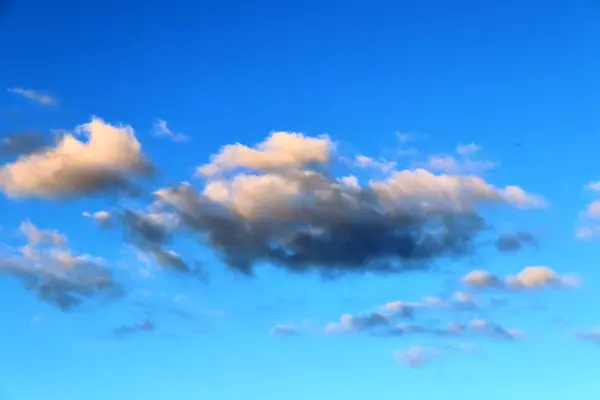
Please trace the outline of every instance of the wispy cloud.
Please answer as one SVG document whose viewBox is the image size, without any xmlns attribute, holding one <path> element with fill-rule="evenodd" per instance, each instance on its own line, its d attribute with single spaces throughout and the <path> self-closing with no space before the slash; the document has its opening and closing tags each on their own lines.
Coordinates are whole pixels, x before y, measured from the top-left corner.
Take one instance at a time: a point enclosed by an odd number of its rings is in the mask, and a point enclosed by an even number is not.
<svg viewBox="0 0 600 400">
<path fill-rule="evenodd" d="M 52 106 L 57 104 L 57 100 L 53 97 L 32 89 L 27 89 L 19 87 L 15 87 L 13 88 L 9 88 L 8 91 L 22 96 L 36 103 L 46 106 Z"/>
<path fill-rule="evenodd" d="M 170 129 L 166 120 L 159 119 L 155 122 L 154 129 L 154 136 L 162 138 L 167 138 L 175 142 L 185 142 L 189 141 L 189 137 L 181 133 L 175 132 Z"/>
</svg>

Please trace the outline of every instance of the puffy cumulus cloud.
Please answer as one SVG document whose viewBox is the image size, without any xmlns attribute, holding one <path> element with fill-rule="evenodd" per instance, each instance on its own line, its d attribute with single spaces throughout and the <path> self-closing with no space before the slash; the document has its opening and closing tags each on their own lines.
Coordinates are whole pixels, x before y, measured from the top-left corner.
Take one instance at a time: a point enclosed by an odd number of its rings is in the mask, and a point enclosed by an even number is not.
<svg viewBox="0 0 600 400">
<path fill-rule="evenodd" d="M 463 277 L 463 282 L 467 285 L 475 287 L 490 287 L 498 285 L 501 281 L 494 275 L 486 271 L 482 270 L 473 270 Z"/>
<path fill-rule="evenodd" d="M 54 147 L 49 147 L 42 151 L 20 157 L 15 161 L 0 167 L 0 189 L 9 197 L 25 197 L 64 198 L 97 193 L 108 189 L 133 190 L 130 178 L 134 176 L 146 176 L 153 170 L 144 155 L 140 144 L 130 126 L 113 126 L 98 118 L 92 118 L 90 122 L 77 127 L 74 134 L 65 134 Z M 88 135 L 88 141 L 80 141 L 75 135 Z"/>
<path fill-rule="evenodd" d="M 303 167 L 310 164 L 325 164 L 329 161 L 334 145 L 327 135 L 315 138 L 306 136 L 300 133 L 274 132 L 267 139 L 252 148 L 239 143 L 224 146 L 219 153 L 213 156 L 210 163 L 198 168 L 197 173 L 204 176 L 211 176 L 239 168 L 245 168 L 258 171 L 265 171 Z"/>
<path fill-rule="evenodd" d="M 489 272 L 481 270 L 472 271 L 463 277 L 463 283 L 469 286 L 476 287 L 494 287 L 517 288 L 536 288 L 549 286 L 558 287 L 573 287 L 579 285 L 579 279 L 573 275 L 560 275 L 551 269 L 545 266 L 528 266 L 515 275 L 508 276 L 503 279 Z"/>
<path fill-rule="evenodd" d="M 77 255 L 67 248 L 67 240 L 65 236 L 55 231 L 39 229 L 29 222 L 24 222 L 21 226 L 21 230 L 28 243 L 18 249 L 9 248 L 5 249 L 5 254 L 0 255 L 0 273 L 12 276 L 22 281 L 26 289 L 31 290 L 41 299 L 63 310 L 69 310 L 78 305 L 85 299 L 98 296 L 109 297 L 119 296 L 121 292 L 118 286 L 114 281 L 110 270 L 101 259 L 86 255 Z"/>
<path fill-rule="evenodd" d="M 502 252 L 514 252 L 520 250 L 526 246 L 532 246 L 537 244 L 537 237 L 531 233 L 522 231 L 520 232 L 503 234 L 498 237 L 495 243 L 497 249 Z"/>
<path fill-rule="evenodd" d="M 361 186 L 356 178 L 340 179 L 326 175 L 316 165 L 335 161 L 332 141 L 326 137 L 315 137 L 277 132 L 253 148 L 238 144 L 226 146 L 199 170 L 208 179 L 202 189 L 188 183 L 155 191 L 156 206 L 178 214 L 185 229 L 195 234 L 219 254 L 229 266 L 249 274 L 257 263 L 268 262 L 292 271 L 318 270 L 326 275 L 347 271 L 370 271 L 390 272 L 426 266 L 440 258 L 466 256 L 476 248 L 479 236 L 487 231 L 487 225 L 479 209 L 495 207 L 536 208 L 545 206 L 544 199 L 515 186 L 496 187 L 478 177 L 469 175 L 435 174 L 424 169 L 413 169 L 391 172 L 387 178 L 371 181 Z M 234 172 L 226 178 L 221 173 Z"/>
<path fill-rule="evenodd" d="M 551 269 L 545 266 L 530 266 L 525 268 L 516 275 L 507 277 L 506 282 L 510 287 L 533 288 L 547 286 L 572 287 L 579 284 L 577 277 L 570 275 L 560 275 Z"/>
</svg>

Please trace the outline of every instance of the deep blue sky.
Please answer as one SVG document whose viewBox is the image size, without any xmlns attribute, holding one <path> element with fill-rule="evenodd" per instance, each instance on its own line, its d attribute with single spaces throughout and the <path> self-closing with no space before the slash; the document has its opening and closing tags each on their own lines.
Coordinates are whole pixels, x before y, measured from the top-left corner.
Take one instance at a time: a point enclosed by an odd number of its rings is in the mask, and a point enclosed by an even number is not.
<svg viewBox="0 0 600 400">
<path fill-rule="evenodd" d="M 96 116 L 113 125 L 131 125 L 144 151 L 160 171 L 153 180 L 144 184 L 145 202 L 150 191 L 186 180 L 201 188 L 203 184 L 192 175 L 226 144 L 255 145 L 274 131 L 301 132 L 308 136 L 330 135 L 343 158 L 361 154 L 396 161 L 398 170 L 424 164 L 430 155 L 452 154 L 457 144 L 476 143 L 484 148 L 477 157 L 500 164 L 483 175 L 486 181 L 497 186 L 516 185 L 549 200 L 547 209 L 490 211 L 486 219 L 500 230 L 528 230 L 539 236 L 539 244 L 508 255 L 486 248 L 460 261 L 440 260 L 436 263 L 449 273 L 422 271 L 394 275 L 350 274 L 335 280 L 287 273 L 276 266 L 264 266 L 251 279 L 231 272 L 213 251 L 184 238 L 174 245 L 183 256 L 201 259 L 210 278 L 208 284 L 183 274 L 158 272 L 155 277 L 144 278 L 123 273 L 142 266 L 118 230 L 98 230 L 81 212 L 113 209 L 114 195 L 79 196 L 68 201 L 0 196 L 0 234 L 3 247 L 23 245 L 18 224 L 27 219 L 40 228 L 66 233 L 74 250 L 102 257 L 125 280 L 128 297 L 105 304 L 90 303 L 65 313 L 42 301 L 10 276 L 0 276 L 0 359 L 0 397 L 8 400 L 193 399 L 235 400 L 240 399 L 435 399 L 594 399 L 600 395 L 594 367 L 600 350 L 572 336 L 600 324 L 595 305 L 600 299 L 593 289 L 600 279 L 595 261 L 600 254 L 595 243 L 575 238 L 585 209 L 595 196 L 583 186 L 600 178 L 594 166 L 600 146 L 600 3 L 592 0 L 423 1 L 157 1 L 74 1 L 11 0 L 0 11 L 0 135 L 35 129 L 50 137 L 51 129 L 72 129 Z M 541 290 L 527 294 L 499 291 L 509 306 L 463 313 L 445 311 L 416 321 L 484 318 L 524 332 L 525 337 L 512 343 L 479 337 L 452 340 L 424 334 L 390 338 L 361 333 L 353 335 L 323 335 L 322 327 L 345 313 L 356 314 L 395 300 L 412 301 L 461 289 L 460 278 L 471 269 L 485 269 L 500 276 L 515 274 L 530 265 L 545 265 L 561 274 L 578 273 L 582 286 L 564 291 Z M 412 369 L 393 360 L 393 351 L 414 346 L 435 348 L 443 354 L 420 369 Z M 187 319 L 168 311 L 142 312 L 130 297 L 143 291 L 151 292 L 150 301 L 189 312 Z M 112 338 L 112 330 L 150 318 L 156 326 L 155 332 L 138 332 L 124 341 Z M 190 138 L 185 144 L 153 136 L 156 119 L 167 120 L 169 128 Z M 290 338 L 273 338 L 268 331 L 276 324 L 293 324 L 301 334 Z M 11 89 L 26 89 L 54 98 L 55 104 L 41 104 Z M 340 175 L 354 174 L 365 184 L 373 175 L 343 166 Z M 476 353 L 448 349 L 466 341 L 478 348 Z M 400 157 L 399 147 L 419 150 L 415 157 Z M 475 299 L 487 303 L 491 294 L 483 292 Z M 408 133 L 408 144 L 398 139 Z"/>
</svg>

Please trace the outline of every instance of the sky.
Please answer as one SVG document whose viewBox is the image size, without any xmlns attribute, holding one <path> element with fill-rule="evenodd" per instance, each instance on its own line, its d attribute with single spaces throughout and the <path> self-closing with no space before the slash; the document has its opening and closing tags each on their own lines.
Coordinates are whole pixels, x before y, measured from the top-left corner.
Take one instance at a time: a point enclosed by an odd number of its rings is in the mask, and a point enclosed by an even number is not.
<svg viewBox="0 0 600 400">
<path fill-rule="evenodd" d="M 4 0 L 0 5 L 0 311 L 0 400 L 122 400 L 353 399 L 597 399 L 600 395 L 594 370 L 600 353 L 599 273 L 600 175 L 593 167 L 600 146 L 599 81 L 600 3 L 592 0 L 423 1 L 379 0 L 168 2 L 78 1 Z"/>
</svg>

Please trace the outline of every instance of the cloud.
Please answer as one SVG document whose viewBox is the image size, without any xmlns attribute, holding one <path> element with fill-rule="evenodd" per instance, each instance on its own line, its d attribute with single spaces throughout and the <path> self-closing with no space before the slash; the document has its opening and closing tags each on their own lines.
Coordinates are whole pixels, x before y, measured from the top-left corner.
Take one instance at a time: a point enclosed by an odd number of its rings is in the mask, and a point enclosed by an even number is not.
<svg viewBox="0 0 600 400">
<path fill-rule="evenodd" d="M 25 131 L 12 134 L 5 137 L 0 141 L 0 154 L 11 155 L 28 155 L 39 151 L 45 148 L 47 144 L 42 135 L 36 132 L 29 131 Z"/>
<path fill-rule="evenodd" d="M 156 326 L 154 322 L 150 320 L 146 320 L 133 324 L 120 326 L 113 331 L 113 335 L 118 338 L 123 339 L 131 336 L 136 334 L 153 332 L 155 330 Z"/>
<path fill-rule="evenodd" d="M 594 200 L 588 204 L 584 211 L 580 212 L 579 219 L 579 225 L 575 232 L 576 239 L 585 240 L 593 239 L 600 236 L 600 200 Z M 597 196 L 600 192 L 600 181 L 593 181 L 585 185 L 584 189 L 592 192 Z"/>
<path fill-rule="evenodd" d="M 332 141 L 327 137 L 310 138 L 303 135 L 278 132 L 273 134 L 253 149 L 240 144 L 226 146 L 205 165 L 197 169 L 208 179 L 203 188 L 197 189 L 189 182 L 155 191 L 156 206 L 178 214 L 186 231 L 199 235 L 230 267 L 249 274 L 256 263 L 268 262 L 295 272 L 318 270 L 328 275 L 346 271 L 366 271 L 393 272 L 411 268 L 421 268 L 441 258 L 466 256 L 476 250 L 478 237 L 487 230 L 485 219 L 477 211 L 482 207 L 511 207 L 523 209 L 545 207 L 545 200 L 516 186 L 496 187 L 478 177 L 467 175 L 437 174 L 421 169 L 394 171 L 388 177 L 360 186 L 357 180 L 340 179 L 326 175 L 318 166 L 335 161 Z M 221 176 L 226 171 L 234 172 L 228 179 Z"/>
<path fill-rule="evenodd" d="M 338 322 L 329 323 L 325 326 L 324 331 L 331 334 L 337 333 L 360 332 L 375 328 L 389 325 L 390 321 L 387 317 L 380 313 L 374 312 L 369 312 L 371 313 L 357 315 L 343 314 Z"/>
<path fill-rule="evenodd" d="M 528 266 L 516 275 L 507 277 L 506 281 L 508 285 L 512 287 L 529 288 L 534 288 L 546 286 L 569 287 L 577 286 L 579 282 L 575 276 L 565 275 L 560 275 L 549 268 L 545 266 Z"/>
<path fill-rule="evenodd" d="M 49 244 L 56 247 L 60 247 L 66 245 L 68 241 L 67 237 L 55 230 L 43 230 L 39 229 L 29 221 L 25 221 L 21 223 L 19 228 L 21 232 L 27 239 L 30 246 L 36 246 L 42 244 Z"/>
<path fill-rule="evenodd" d="M 500 281 L 496 276 L 486 271 L 480 270 L 475 270 L 470 272 L 463 278 L 463 282 L 469 286 L 480 287 L 490 287 L 498 285 Z"/>
<path fill-rule="evenodd" d="M 522 337 L 524 335 L 519 330 L 513 329 L 507 329 L 502 326 L 498 324 L 480 319 L 475 319 L 471 321 L 471 327 L 475 329 L 477 333 L 485 335 L 490 337 L 495 338 L 512 341 Z"/>
<path fill-rule="evenodd" d="M 81 141 L 71 134 L 66 134 L 56 145 L 41 152 L 23 156 L 14 162 L 0 167 L 0 188 L 7 196 L 16 198 L 23 197 L 64 198 L 94 194 L 109 189 L 133 190 L 130 177 L 137 176 L 147 176 L 151 172 L 151 168 L 144 155 L 132 128 L 128 126 L 113 126 L 97 118 L 92 118 L 90 122 L 79 126 L 75 131 L 76 135 L 87 134 L 89 139 L 86 143 Z"/>
<path fill-rule="evenodd" d="M 262 142 L 251 148 L 239 143 L 224 146 L 218 154 L 212 156 L 211 162 L 197 168 L 197 173 L 202 176 L 212 176 L 240 168 L 246 168 L 257 171 L 268 171 L 284 169 L 294 169 L 313 164 L 325 164 L 330 161 L 331 151 L 334 146 L 328 136 L 324 135 L 317 138 L 307 137 L 299 133 L 275 132 Z"/>
<path fill-rule="evenodd" d="M 106 227 L 110 224 L 112 217 L 111 213 L 107 211 L 102 210 L 91 213 L 86 211 L 82 213 L 83 216 L 89 218 L 93 219 L 98 225 L 102 227 Z"/>
<path fill-rule="evenodd" d="M 355 159 L 355 164 L 362 168 L 372 168 L 380 171 L 384 173 L 387 173 L 396 168 L 398 162 L 388 160 L 384 158 L 374 159 L 370 157 L 362 155 L 358 155 Z"/>
<path fill-rule="evenodd" d="M 431 155 L 423 165 L 427 169 L 434 171 L 439 171 L 452 174 L 467 173 L 480 173 L 490 169 L 498 167 L 498 163 L 483 159 L 474 159 L 473 157 L 482 150 L 482 147 L 473 143 L 465 145 L 460 144 L 456 147 L 456 151 L 458 158 L 452 155 L 445 154 Z"/>
<path fill-rule="evenodd" d="M 413 318 L 414 316 L 415 309 L 421 305 L 419 304 L 413 304 L 400 301 L 387 302 L 383 307 L 381 307 L 384 312 L 388 315 L 395 317 Z"/>
<path fill-rule="evenodd" d="M 576 337 L 581 340 L 589 342 L 600 345 L 600 328 L 597 328 L 586 331 L 585 331 L 578 333 Z"/>
<path fill-rule="evenodd" d="M 295 326 L 287 324 L 278 324 L 280 325 L 275 325 L 271 330 L 271 334 L 276 337 L 286 337 L 297 336 L 299 333 L 298 329 Z"/>
<path fill-rule="evenodd" d="M 403 350 L 399 350 L 393 353 L 393 357 L 396 362 L 401 363 L 409 367 L 414 368 L 420 367 L 432 361 L 437 358 L 439 354 L 435 349 L 417 346 L 416 346 Z"/>
<path fill-rule="evenodd" d="M 474 287 L 497 287 L 530 289 L 549 286 L 556 287 L 573 287 L 579 284 L 578 278 L 572 275 L 559 275 L 551 269 L 545 266 L 528 266 L 516 275 L 507 276 L 504 280 L 489 272 L 481 270 L 472 271 L 462 278 L 463 281 L 466 285 Z"/>
<path fill-rule="evenodd" d="M 7 254 L 0 255 L 0 273 L 7 274 L 21 280 L 25 287 L 33 292 L 41 299 L 63 310 L 69 310 L 80 304 L 84 299 L 98 296 L 112 298 L 121 294 L 120 289 L 113 279 L 112 274 L 102 260 L 88 255 L 76 255 L 66 247 L 68 242 L 65 236 L 55 231 L 38 229 L 31 222 L 27 221 L 21 224 L 21 232 L 27 240 L 26 245 L 18 249 L 8 248 Z"/>
<path fill-rule="evenodd" d="M 154 133 L 156 137 L 163 138 L 167 138 L 175 142 L 185 142 L 189 141 L 189 137 L 181 133 L 173 132 L 168 126 L 167 121 L 159 119 L 155 122 L 154 129 Z"/>
<path fill-rule="evenodd" d="M 14 93 L 22 96 L 36 103 L 46 106 L 52 106 L 56 104 L 56 99 L 48 95 L 45 95 L 35 90 L 30 89 L 26 89 L 18 87 L 8 89 L 8 92 Z"/>
<path fill-rule="evenodd" d="M 516 232 L 518 233 L 501 234 L 497 239 L 495 245 L 498 250 L 502 252 L 514 252 L 520 250 L 527 245 L 537 245 L 537 240 L 536 236 L 528 232 Z"/>
<path fill-rule="evenodd" d="M 457 154 L 465 156 L 474 154 L 481 151 L 482 147 L 481 146 L 474 143 L 471 143 L 467 144 L 458 144 L 455 150 Z"/>
</svg>

